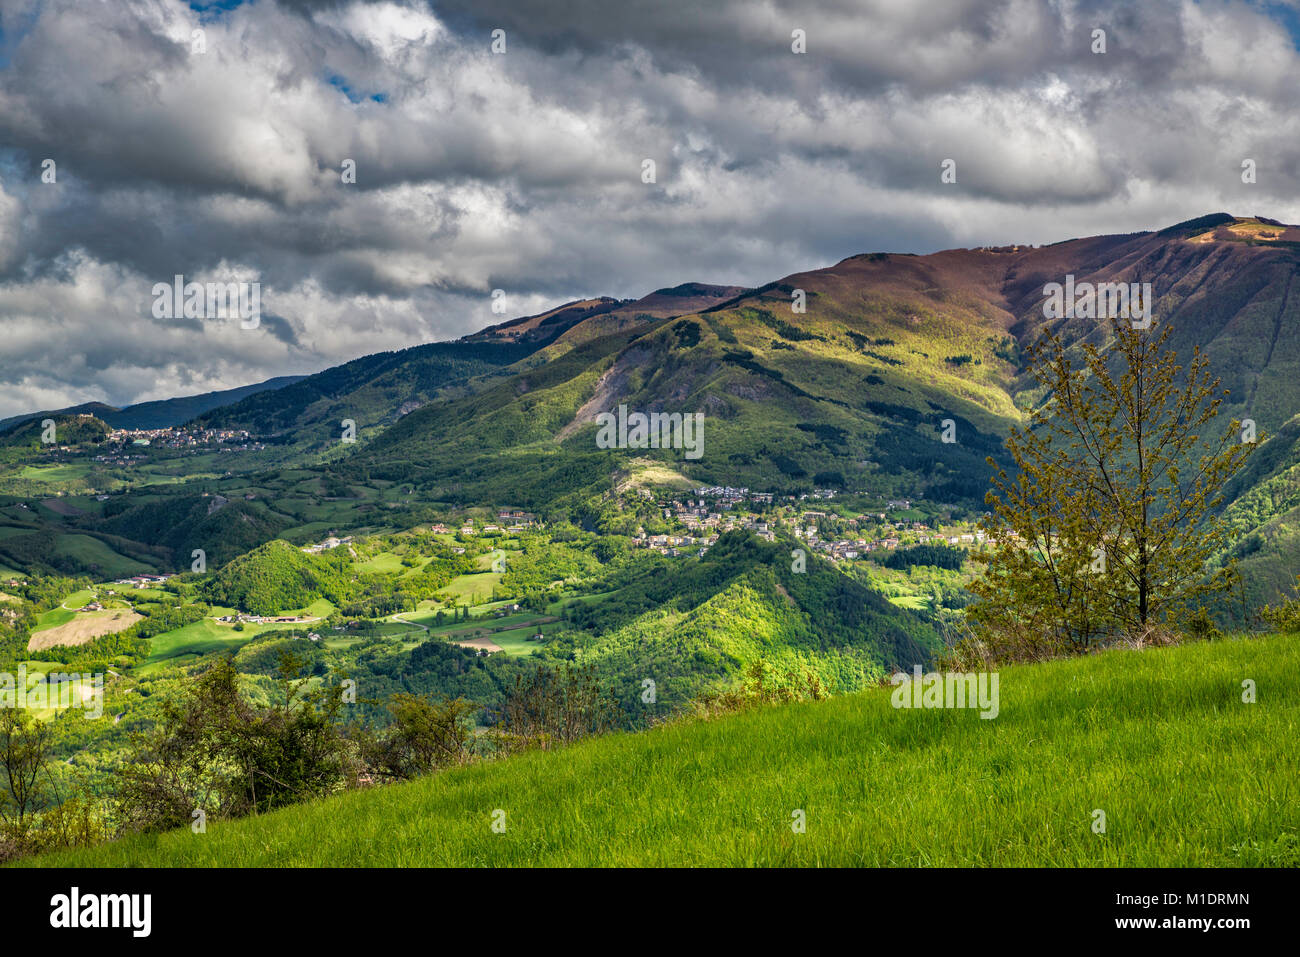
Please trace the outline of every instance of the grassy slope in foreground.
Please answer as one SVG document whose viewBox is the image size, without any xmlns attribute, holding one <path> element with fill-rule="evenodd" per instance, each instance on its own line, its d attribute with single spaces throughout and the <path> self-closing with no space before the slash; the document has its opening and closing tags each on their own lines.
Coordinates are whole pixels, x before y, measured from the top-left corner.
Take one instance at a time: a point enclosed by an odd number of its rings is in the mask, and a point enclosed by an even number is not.
<svg viewBox="0 0 1300 957">
<path fill-rule="evenodd" d="M 1221 642 L 1142 652 L 1116 651 L 1085 659 L 1006 669 L 1001 674 L 1001 715 L 990 721 L 972 711 L 894 711 L 886 688 L 820 702 L 765 708 L 713 721 L 691 721 L 454 770 L 402 786 L 348 794 L 254 819 L 211 824 L 205 836 L 185 830 L 39 859 L 42 864 L 107 866 L 472 865 L 1294 865 L 1300 862 L 1300 642 L 1294 636 Z M 489 820 L 496 807 L 507 811 L 506 833 L 492 833 Z M 807 833 L 792 833 L 791 811 L 806 810 Z M 1257 684 L 1258 703 L 1242 703 L 1242 680 Z M 1094 808 L 1107 812 L 1106 834 L 1091 831 Z"/>
</svg>

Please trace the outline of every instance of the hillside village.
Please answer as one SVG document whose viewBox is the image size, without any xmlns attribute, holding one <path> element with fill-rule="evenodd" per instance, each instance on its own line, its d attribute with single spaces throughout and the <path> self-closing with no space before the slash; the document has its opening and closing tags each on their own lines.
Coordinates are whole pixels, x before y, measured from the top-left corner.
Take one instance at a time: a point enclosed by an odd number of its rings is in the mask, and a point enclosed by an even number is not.
<svg viewBox="0 0 1300 957">
<path fill-rule="evenodd" d="M 913 545 L 932 544 L 976 548 L 986 543 L 986 535 L 969 522 L 947 520 L 941 523 L 916 519 L 913 500 L 887 500 L 880 512 L 860 512 L 851 516 L 809 507 L 838 497 L 834 489 L 820 489 L 799 496 L 753 491 L 745 487 L 715 486 L 695 488 L 690 496 L 639 491 L 671 527 L 669 531 L 637 529 L 632 545 L 668 556 L 703 556 L 722 533 L 744 529 L 771 543 L 782 532 L 806 543 L 811 550 L 836 560 L 855 560 L 872 553 Z M 519 510 L 499 509 L 497 522 L 467 519 L 457 526 L 434 522 L 429 529 L 436 534 L 455 534 L 463 537 L 504 535 L 545 528 L 535 515 Z M 303 551 L 320 552 L 352 541 L 330 537 L 320 544 L 304 546 Z"/>
<path fill-rule="evenodd" d="M 695 489 L 695 497 L 666 499 L 656 503 L 662 510 L 663 517 L 681 526 L 682 532 L 648 535 L 643 532 L 637 536 L 637 544 L 668 555 L 692 553 L 703 555 L 722 532 L 747 530 L 770 542 L 782 531 L 806 543 L 812 550 L 837 560 L 853 560 L 872 552 L 919 544 L 941 544 L 972 548 L 984 544 L 985 534 L 966 523 L 950 522 L 942 529 L 920 520 L 889 515 L 913 510 L 911 500 L 889 500 L 883 511 L 847 517 L 839 513 L 810 508 L 806 505 L 834 499 L 837 491 L 822 488 L 809 495 L 776 496 L 767 492 L 752 492 L 747 488 L 705 487 Z"/>
</svg>

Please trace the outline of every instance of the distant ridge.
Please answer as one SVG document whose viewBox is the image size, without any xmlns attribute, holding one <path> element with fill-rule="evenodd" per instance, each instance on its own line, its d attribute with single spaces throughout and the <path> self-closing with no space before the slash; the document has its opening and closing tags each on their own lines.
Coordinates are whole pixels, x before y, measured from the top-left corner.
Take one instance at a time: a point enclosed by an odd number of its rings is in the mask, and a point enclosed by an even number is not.
<svg viewBox="0 0 1300 957">
<path fill-rule="evenodd" d="M 145 429 L 176 427 L 208 411 L 232 404 L 257 393 L 279 389 L 299 381 L 306 376 L 279 376 L 251 385 L 225 390 L 163 400 L 154 400 L 119 408 L 100 402 L 92 402 L 57 410 L 48 410 L 19 415 L 0 420 L 0 432 L 4 432 L 33 419 L 61 415 L 92 414 L 114 428 Z"/>
</svg>

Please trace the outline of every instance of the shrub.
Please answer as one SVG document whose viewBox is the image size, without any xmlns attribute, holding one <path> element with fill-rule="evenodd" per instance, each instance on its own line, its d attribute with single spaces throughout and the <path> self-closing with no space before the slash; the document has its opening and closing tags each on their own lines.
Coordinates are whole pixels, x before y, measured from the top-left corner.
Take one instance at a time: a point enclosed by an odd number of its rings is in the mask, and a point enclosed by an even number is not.
<svg viewBox="0 0 1300 957">
<path fill-rule="evenodd" d="M 820 678 L 812 671 L 806 670 L 801 673 L 789 669 L 781 680 L 763 657 L 752 662 L 746 671 L 745 676 L 734 689 L 718 694 L 703 696 L 695 702 L 697 712 L 705 716 L 716 716 L 763 705 L 782 704 L 806 700 L 824 700 L 828 693 Z"/>
<path fill-rule="evenodd" d="M 611 730 L 619 713 L 617 698 L 600 685 L 591 671 L 579 667 L 565 666 L 553 669 L 540 664 L 530 676 L 518 675 L 499 713 L 498 742 L 507 750 L 518 750 L 535 747 L 547 748 Z"/>
<path fill-rule="evenodd" d="M 1265 606 L 1261 611 L 1262 617 L 1281 633 L 1293 633 L 1300 632 L 1300 595 L 1296 598 L 1287 599 L 1277 606 Z M 1300 576 L 1296 578 L 1298 583 L 1297 592 L 1300 594 Z"/>
<path fill-rule="evenodd" d="M 387 707 L 394 721 L 382 736 L 360 734 L 362 760 L 370 771 L 388 779 L 406 780 L 452 765 L 466 762 L 470 759 L 474 734 L 469 718 L 475 709 L 474 705 L 460 697 L 435 700 L 429 697 L 400 693 L 391 698 Z"/>
</svg>

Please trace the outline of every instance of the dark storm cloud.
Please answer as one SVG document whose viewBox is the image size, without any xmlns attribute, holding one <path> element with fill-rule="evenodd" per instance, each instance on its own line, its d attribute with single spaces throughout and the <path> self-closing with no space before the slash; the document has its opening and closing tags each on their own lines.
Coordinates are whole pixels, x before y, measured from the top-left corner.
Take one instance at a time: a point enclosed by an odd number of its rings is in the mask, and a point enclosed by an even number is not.
<svg viewBox="0 0 1300 957">
<path fill-rule="evenodd" d="M 360 354 L 464 334 L 494 321 L 489 292 L 504 289 L 511 314 L 525 314 L 582 295 L 634 296 L 689 280 L 755 285 L 868 250 L 914 251 L 1144 229 L 1220 209 L 1299 219 L 1300 146 L 1294 11 L 1276 4 L 1149 2 L 834 0 L 691 3 L 512 0 L 215 3 L 0 0 L 0 415 L 94 399 L 125 403 L 318 369 Z M 225 319 L 155 320 L 150 289 L 180 273 L 192 281 L 260 281 L 264 316 L 256 330 Z M 1241 183 L 1242 159 L 1257 161 L 1258 183 Z M 939 182 L 942 160 L 957 162 L 957 184 Z M 644 159 L 657 163 L 657 183 L 640 182 Z M 806 31 L 807 53 L 791 52 L 793 30 Z M 505 30 L 506 54 L 490 51 L 494 29 Z M 43 160 L 56 162 L 57 182 L 41 182 Z M 1106 54 L 1092 52 L 1096 28 L 1106 30 Z M 343 161 L 356 162 L 356 183 L 342 182 Z"/>
</svg>

